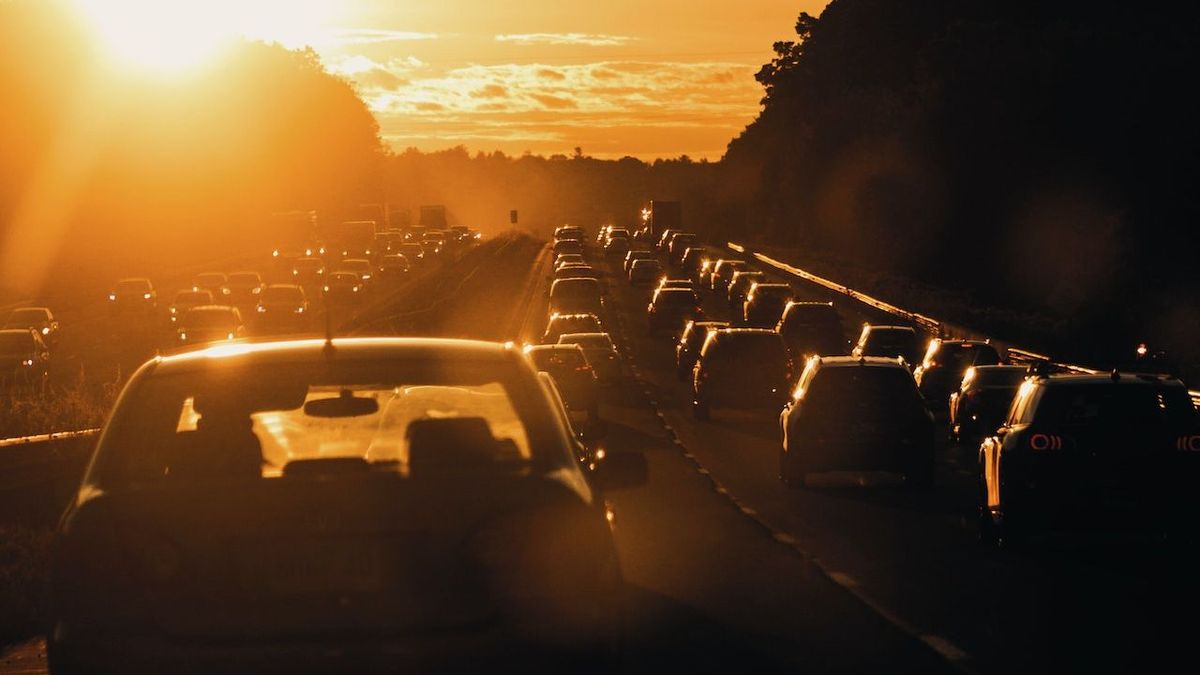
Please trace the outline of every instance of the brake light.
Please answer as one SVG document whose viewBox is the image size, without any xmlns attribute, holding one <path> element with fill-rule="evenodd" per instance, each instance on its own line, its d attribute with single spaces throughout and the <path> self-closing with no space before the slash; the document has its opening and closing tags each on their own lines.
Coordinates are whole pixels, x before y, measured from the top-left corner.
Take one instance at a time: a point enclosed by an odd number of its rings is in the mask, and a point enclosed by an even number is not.
<svg viewBox="0 0 1200 675">
<path fill-rule="evenodd" d="M 576 371 L 581 372 L 590 372 L 592 369 L 590 365 L 584 364 L 586 365 L 581 365 L 576 367 Z"/>
<path fill-rule="evenodd" d="M 1177 438 L 1176 449 L 1193 452 L 1200 452 L 1200 435 L 1185 435 Z"/>
<path fill-rule="evenodd" d="M 1029 443 L 1031 449 L 1036 451 L 1055 450 L 1059 450 L 1063 448 L 1063 437 L 1054 434 L 1036 433 L 1031 436 Z"/>
</svg>

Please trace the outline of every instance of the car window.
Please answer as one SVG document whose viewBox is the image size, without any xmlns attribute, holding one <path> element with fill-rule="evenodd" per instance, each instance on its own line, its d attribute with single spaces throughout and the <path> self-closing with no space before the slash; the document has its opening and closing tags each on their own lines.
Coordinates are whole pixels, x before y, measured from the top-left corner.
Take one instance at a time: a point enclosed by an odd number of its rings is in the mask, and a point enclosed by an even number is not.
<svg viewBox="0 0 1200 675">
<path fill-rule="evenodd" d="M 912 375 L 902 368 L 864 367 L 822 368 L 806 389 L 805 399 L 808 405 L 831 411 L 861 410 L 866 409 L 876 413 L 886 411 L 906 402 L 920 401 Z"/>
<path fill-rule="evenodd" d="M 48 313 L 46 309 L 19 309 L 13 311 L 9 316 L 8 323 L 12 325 L 21 325 L 39 323 L 49 320 Z"/>
<path fill-rule="evenodd" d="M 1102 427 L 1124 430 L 1165 425 L 1179 426 L 1189 423 L 1195 415 L 1190 398 L 1181 387 L 1169 387 L 1146 384 L 1105 384 L 1087 385 L 1048 386 L 1038 404 L 1033 418 L 1039 423 L 1071 427 Z"/>
<path fill-rule="evenodd" d="M 151 286 L 149 281 L 144 279 L 138 279 L 136 280 L 127 280 L 119 282 L 117 286 L 117 291 L 123 293 L 141 293 L 151 291 Z"/>
<path fill-rule="evenodd" d="M 20 331 L 22 332 L 0 333 L 0 352 L 5 353 L 23 353 L 31 351 L 34 345 L 34 340 L 32 335 L 26 331 Z"/>
<path fill-rule="evenodd" d="M 237 327 L 238 321 L 233 312 L 222 310 L 189 310 L 182 320 L 185 326 L 192 329 L 220 329 Z"/>
<path fill-rule="evenodd" d="M 263 291 L 262 300 L 270 302 L 298 302 L 303 300 L 303 292 L 298 287 L 269 287 Z"/>
</svg>

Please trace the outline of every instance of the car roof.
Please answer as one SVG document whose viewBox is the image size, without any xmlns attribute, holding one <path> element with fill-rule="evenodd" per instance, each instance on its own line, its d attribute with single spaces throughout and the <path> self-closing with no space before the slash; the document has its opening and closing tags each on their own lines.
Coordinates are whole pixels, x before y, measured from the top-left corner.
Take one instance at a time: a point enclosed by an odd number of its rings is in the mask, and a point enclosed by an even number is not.
<svg viewBox="0 0 1200 675">
<path fill-rule="evenodd" d="M 606 337 L 611 340 L 611 336 L 605 332 L 579 332 L 575 333 L 565 333 L 560 336 L 560 341 L 565 338 L 595 338 Z"/>
<path fill-rule="evenodd" d="M 819 357 L 818 362 L 822 368 L 865 367 L 892 367 L 902 369 L 908 373 L 908 369 L 897 358 L 875 357 L 870 356 L 857 358 L 849 356 L 835 356 L 831 357 Z"/>
<path fill-rule="evenodd" d="M 549 321 L 555 321 L 560 319 L 565 320 L 584 320 L 585 318 L 589 318 L 599 320 L 597 316 L 593 313 L 587 312 L 574 312 L 570 313 L 558 313 L 551 315 Z"/>
<path fill-rule="evenodd" d="M 738 327 L 736 328 L 726 328 L 720 329 L 714 332 L 724 335 L 766 334 L 769 335 L 779 335 L 773 329 Z"/>
<path fill-rule="evenodd" d="M 1147 373 L 1123 372 L 1118 371 L 1115 378 L 1112 373 L 1082 374 L 1073 373 L 1067 374 L 1056 374 L 1037 378 L 1034 382 L 1043 386 L 1113 385 L 1140 385 L 1145 386 L 1158 385 L 1183 386 L 1182 382 L 1176 378 L 1166 375 Z"/>
<path fill-rule="evenodd" d="M 9 329 L 0 329 L 0 335 L 11 334 L 20 334 L 28 336 L 37 334 L 35 330 L 30 328 L 11 328 Z"/>
<path fill-rule="evenodd" d="M 131 282 L 145 282 L 149 283 L 150 279 L 147 277 L 128 277 L 124 278 L 117 279 L 118 284 L 122 283 Z"/>
<path fill-rule="evenodd" d="M 189 314 L 194 312 L 199 313 L 219 312 L 224 313 L 238 313 L 238 311 L 235 307 L 227 305 L 210 304 L 208 305 L 199 305 L 188 310 Z"/>
<path fill-rule="evenodd" d="M 908 326 L 886 325 L 866 324 L 865 328 L 872 332 L 885 331 L 899 331 L 916 333 L 914 328 Z"/>
<path fill-rule="evenodd" d="M 16 307 L 10 313 L 35 311 L 40 312 L 50 313 L 49 307 L 39 306 L 25 306 L 21 307 Z"/>
</svg>

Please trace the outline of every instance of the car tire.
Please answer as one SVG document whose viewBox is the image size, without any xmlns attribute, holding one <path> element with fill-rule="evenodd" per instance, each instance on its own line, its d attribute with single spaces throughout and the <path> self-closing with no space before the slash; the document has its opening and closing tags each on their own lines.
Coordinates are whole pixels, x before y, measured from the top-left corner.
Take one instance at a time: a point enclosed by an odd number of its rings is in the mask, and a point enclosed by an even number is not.
<svg viewBox="0 0 1200 675">
<path fill-rule="evenodd" d="M 693 416 L 696 419 L 702 421 L 707 421 L 711 419 L 711 407 L 707 401 L 702 401 L 698 399 L 694 399 L 692 408 Z"/>
</svg>

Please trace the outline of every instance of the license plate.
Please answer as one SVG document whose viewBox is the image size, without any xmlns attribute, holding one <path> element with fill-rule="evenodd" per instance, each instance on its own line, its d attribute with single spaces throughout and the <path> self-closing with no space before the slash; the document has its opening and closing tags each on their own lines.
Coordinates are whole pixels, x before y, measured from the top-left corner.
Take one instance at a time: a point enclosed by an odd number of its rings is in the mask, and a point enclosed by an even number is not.
<svg viewBox="0 0 1200 675">
<path fill-rule="evenodd" d="M 377 548 L 359 543 L 348 544 L 324 543 L 316 546 L 280 547 L 265 556 L 258 566 L 259 577 L 268 589 L 276 593 L 308 593 L 346 591 L 356 592 L 378 590 L 382 581 L 380 556 Z"/>
</svg>

